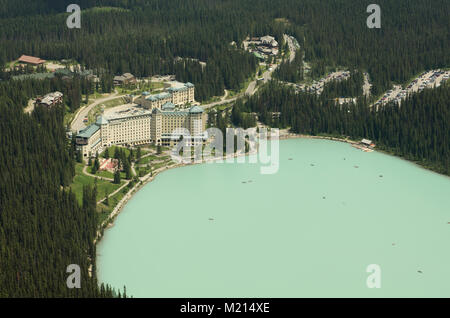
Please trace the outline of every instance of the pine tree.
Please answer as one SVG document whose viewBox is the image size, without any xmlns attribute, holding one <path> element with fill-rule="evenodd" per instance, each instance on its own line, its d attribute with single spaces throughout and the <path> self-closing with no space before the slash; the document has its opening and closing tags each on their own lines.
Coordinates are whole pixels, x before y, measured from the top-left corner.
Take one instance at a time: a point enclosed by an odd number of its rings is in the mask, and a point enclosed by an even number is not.
<svg viewBox="0 0 450 318">
<path fill-rule="evenodd" d="M 139 147 L 137 148 L 136 161 L 139 162 L 141 158 L 141 147 Z"/>
<path fill-rule="evenodd" d="M 116 169 L 115 173 L 114 174 L 114 183 L 116 184 L 120 184 L 121 182 L 121 175 L 119 169 Z"/>
</svg>

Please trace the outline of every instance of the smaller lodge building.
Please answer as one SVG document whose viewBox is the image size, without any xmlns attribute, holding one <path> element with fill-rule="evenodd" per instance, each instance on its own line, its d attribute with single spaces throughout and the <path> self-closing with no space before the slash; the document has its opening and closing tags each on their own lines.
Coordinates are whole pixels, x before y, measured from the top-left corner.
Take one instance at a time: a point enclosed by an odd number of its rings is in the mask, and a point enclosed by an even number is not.
<svg viewBox="0 0 450 318">
<path fill-rule="evenodd" d="M 52 107 L 56 105 L 61 104 L 63 101 L 63 93 L 57 91 L 48 94 L 43 97 L 38 97 L 35 102 L 35 106 L 42 105 L 40 106 Z"/>
<path fill-rule="evenodd" d="M 124 73 L 123 75 L 119 76 L 115 76 L 113 80 L 115 86 L 116 85 L 126 85 L 131 83 L 132 84 L 136 83 L 137 81 L 134 75 L 130 73 Z"/>
<path fill-rule="evenodd" d="M 18 60 L 19 63 L 27 64 L 35 66 L 41 65 L 45 63 L 47 61 L 37 57 L 22 55 Z"/>
</svg>

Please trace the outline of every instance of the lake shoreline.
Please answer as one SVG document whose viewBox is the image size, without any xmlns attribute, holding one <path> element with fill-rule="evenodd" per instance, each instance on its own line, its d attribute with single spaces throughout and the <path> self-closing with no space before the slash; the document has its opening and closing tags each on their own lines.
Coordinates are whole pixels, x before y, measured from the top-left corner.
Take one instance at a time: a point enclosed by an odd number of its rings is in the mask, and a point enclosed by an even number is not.
<svg viewBox="0 0 450 318">
<path fill-rule="evenodd" d="M 257 154 L 257 151 L 250 153 L 243 153 L 235 154 L 231 156 L 222 158 L 215 158 L 205 161 L 186 163 L 180 163 L 167 167 L 162 167 L 153 172 L 153 174 L 149 174 L 143 177 L 140 182 L 133 186 L 116 205 L 106 220 L 101 223 L 97 231 L 97 235 L 93 244 L 97 244 L 103 236 L 103 232 L 114 225 L 115 218 L 117 217 L 125 206 L 141 188 L 154 180 L 162 172 L 178 168 L 224 160 Z M 305 139 L 317 139 L 334 141 L 347 143 L 353 145 L 358 143 L 353 140 L 328 136 L 316 136 L 288 133 L 284 133 L 279 136 L 278 140 L 284 140 L 304 138 Z"/>
<path fill-rule="evenodd" d="M 220 158 L 213 158 L 209 160 L 197 162 L 183 163 L 177 163 L 171 166 L 162 167 L 149 174 L 145 176 L 124 195 L 124 197 L 119 201 L 110 214 L 100 225 L 97 231 L 97 235 L 94 241 L 94 245 L 101 241 L 104 234 L 104 230 L 111 228 L 114 224 L 115 219 L 122 211 L 128 202 L 128 201 L 132 199 L 134 195 L 146 185 L 154 180 L 160 173 L 178 168 L 197 165 L 201 164 L 210 163 L 218 161 L 224 161 L 228 159 L 235 159 L 235 158 L 257 154 L 257 151 L 249 153 L 241 153 L 235 154 L 231 156 Z"/>
<path fill-rule="evenodd" d="M 433 259 L 427 263 L 427 246 L 435 241 L 436 237 L 427 235 L 418 237 L 414 234 L 416 226 L 426 233 L 435 233 L 442 242 L 448 239 L 448 218 L 444 215 L 447 199 L 443 196 L 450 185 L 447 180 L 420 171 L 397 156 L 384 156 L 381 152 L 370 155 L 336 141 L 351 143 L 334 137 L 293 135 L 280 138 L 288 141 L 280 143 L 280 162 L 283 168 L 274 176 L 260 176 L 260 167 L 264 162 L 252 166 L 247 158 L 244 165 L 205 165 L 166 174 L 152 186 L 145 189 L 127 207 L 122 217 L 97 248 L 97 273 L 99 281 L 117 288 L 126 284 L 127 290 L 136 297 L 152 297 L 164 295 L 174 297 L 203 296 L 206 288 L 212 284 L 210 278 L 221 284 L 215 296 L 233 296 L 236 285 L 216 275 L 225 261 L 224 274 L 257 242 L 262 242 L 262 248 L 244 259 L 249 281 L 258 282 L 258 277 L 251 269 L 265 257 L 258 258 L 266 245 L 276 257 L 288 257 L 294 265 L 286 269 L 287 274 L 268 276 L 267 286 L 280 286 L 279 281 L 283 282 L 281 293 L 264 290 L 258 296 L 325 296 L 321 291 L 325 284 L 316 290 L 300 287 L 290 288 L 291 276 L 300 281 L 315 282 L 311 277 L 321 277 L 321 271 L 315 269 L 313 256 L 317 256 L 317 249 L 323 249 L 333 254 L 338 247 L 352 259 L 345 261 L 355 267 L 355 272 L 347 272 L 348 264 L 337 270 L 356 283 L 366 281 L 357 270 L 364 271 L 367 265 L 366 256 L 383 262 L 384 267 L 397 266 L 399 259 L 392 255 L 394 248 L 406 254 L 398 268 L 409 267 L 409 272 L 402 277 L 407 281 L 421 276 L 419 270 L 429 275 L 442 274 L 444 269 Z M 204 192 L 205 199 L 199 207 L 193 203 L 190 188 Z M 234 200 L 227 200 L 212 211 L 210 207 L 220 199 L 227 188 Z M 408 290 L 403 290 L 401 281 L 394 292 L 387 292 L 386 296 L 401 296 L 410 295 Z M 343 295 L 364 295 L 364 287 L 353 285 Z M 365 192 L 386 198 L 366 206 Z M 258 294 L 258 289 L 237 282 L 239 288 L 249 288 L 243 295 Z M 317 233 L 324 228 L 334 240 L 319 240 Z M 304 257 L 291 253 L 295 246 L 311 258 L 305 264 Z M 235 260 L 221 253 L 225 248 L 236 249 Z M 191 246 L 201 259 L 193 258 L 185 246 Z M 148 278 L 140 278 L 139 273 L 149 269 L 153 272 Z M 384 226 L 386 235 L 380 238 L 376 235 L 380 226 Z M 424 254 L 419 260 L 414 259 L 418 245 Z M 178 284 L 190 292 L 170 291 Z M 198 277 L 204 277 L 199 288 L 192 284 Z M 340 287 L 341 278 L 325 283 Z M 197 180 L 188 189 L 182 180 Z M 135 265 L 135 274 L 120 270 Z M 173 260 L 186 259 L 187 268 Z M 371 215 L 378 212 L 381 219 L 373 221 Z M 155 268 L 164 273 L 165 278 L 155 274 Z M 411 221 L 411 227 L 404 227 L 405 218 Z M 277 266 L 275 261 L 262 272 Z M 445 250 L 445 243 L 440 243 L 438 250 Z M 354 236 L 362 236 L 362 241 L 355 241 Z M 173 193 L 177 193 L 177 199 L 173 201 Z M 399 194 L 398 189 L 409 189 Z M 265 150 L 260 147 L 258 155 Z M 367 245 L 371 251 L 366 255 Z M 353 169 L 356 164 L 362 169 Z M 203 252 L 210 249 L 211 254 Z"/>
<path fill-rule="evenodd" d="M 359 142 L 347 138 L 328 136 L 316 136 L 310 135 L 296 134 L 287 132 L 280 136 L 279 140 L 299 139 L 297 138 L 314 139 L 327 140 L 339 142 L 347 143 L 353 146 L 359 144 Z M 450 178 L 450 175 L 447 175 L 433 168 L 433 166 L 423 164 L 419 161 L 412 160 L 398 154 L 390 150 L 386 150 L 376 147 L 372 151 L 387 155 L 404 160 L 416 166 L 429 172 L 431 172 L 444 177 Z"/>
<path fill-rule="evenodd" d="M 137 193 L 146 185 L 154 180 L 162 172 L 178 168 L 202 164 L 246 156 L 254 155 L 258 153 L 258 150 L 251 153 L 241 153 L 232 155 L 232 156 L 220 158 L 215 158 L 205 161 L 185 163 L 179 163 L 169 166 L 162 167 L 153 172 L 153 174 L 149 174 L 143 177 L 140 182 L 133 186 L 116 205 L 108 217 L 102 222 L 97 231 L 97 235 L 94 241 L 94 245 L 101 241 L 104 235 L 104 231 L 114 226 L 115 219 L 120 214 L 127 204 L 134 196 Z M 278 140 L 309 139 L 313 139 L 326 140 L 344 143 L 354 146 L 358 144 L 358 142 L 352 139 L 329 136 L 316 136 L 290 133 L 286 131 L 282 133 L 278 136 Z M 374 149 L 374 151 L 404 160 L 420 168 L 430 172 L 436 173 L 437 175 L 449 177 L 449 176 L 443 174 L 428 168 L 420 164 L 389 152 L 378 149 Z"/>
</svg>

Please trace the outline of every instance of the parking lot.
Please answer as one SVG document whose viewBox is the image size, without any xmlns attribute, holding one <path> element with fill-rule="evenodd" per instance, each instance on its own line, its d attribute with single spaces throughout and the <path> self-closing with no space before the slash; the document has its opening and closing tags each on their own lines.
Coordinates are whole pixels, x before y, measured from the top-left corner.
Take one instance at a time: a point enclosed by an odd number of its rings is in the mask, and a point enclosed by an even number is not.
<svg viewBox="0 0 450 318">
<path fill-rule="evenodd" d="M 405 88 L 400 85 L 394 85 L 393 89 L 386 92 L 373 106 L 377 108 L 381 105 L 383 105 L 389 102 L 396 102 L 400 104 L 402 100 L 408 96 L 409 94 L 421 91 L 426 88 L 439 87 L 442 83 L 450 78 L 450 71 L 437 70 L 433 70 L 422 73 L 419 77 L 414 80 Z"/>
<path fill-rule="evenodd" d="M 325 77 L 321 79 L 318 81 L 314 81 L 311 85 L 303 84 L 296 85 L 296 89 L 303 91 L 315 92 L 319 95 L 323 92 L 324 86 L 327 83 L 331 81 L 339 81 L 348 79 L 350 76 L 350 72 L 348 71 L 337 71 L 339 72 L 334 72 L 330 73 Z"/>
</svg>

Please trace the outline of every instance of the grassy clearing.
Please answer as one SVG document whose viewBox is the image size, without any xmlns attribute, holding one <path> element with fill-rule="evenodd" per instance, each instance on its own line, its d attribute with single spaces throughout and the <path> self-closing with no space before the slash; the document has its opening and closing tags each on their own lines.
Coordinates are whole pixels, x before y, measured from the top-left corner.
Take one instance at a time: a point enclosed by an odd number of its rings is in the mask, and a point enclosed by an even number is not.
<svg viewBox="0 0 450 318">
<path fill-rule="evenodd" d="M 143 177 L 151 172 L 164 167 L 170 167 L 176 164 L 173 162 L 169 156 L 161 154 L 162 155 L 153 155 L 142 159 L 140 163 L 135 166 L 136 173 L 139 177 Z M 99 224 L 106 220 L 115 207 L 123 198 L 134 185 L 132 181 L 129 185 L 108 199 L 108 204 L 104 203 L 97 204 L 97 210 L 99 214 Z M 145 164 L 141 162 L 148 158 L 149 161 L 153 159 L 161 162 L 154 164 Z"/>
<path fill-rule="evenodd" d="M 117 146 L 111 146 L 108 148 L 109 156 L 110 158 L 114 158 L 115 153 L 117 149 L 124 151 L 127 158 L 130 154 L 130 149 L 125 147 Z M 151 145 L 141 146 L 141 157 L 146 155 L 150 153 L 151 151 L 143 149 L 144 148 L 148 148 L 156 150 L 156 147 L 150 146 Z M 137 152 L 137 148 L 133 148 L 134 159 L 136 159 Z M 105 155 L 106 149 L 99 155 L 101 158 L 105 158 Z"/>
<path fill-rule="evenodd" d="M 152 93 L 155 91 L 163 90 L 170 87 L 170 84 L 162 82 L 140 82 L 139 84 L 140 88 L 135 92 L 139 95 L 143 93 L 144 92 L 148 92 Z"/>
<path fill-rule="evenodd" d="M 83 192 L 83 185 L 92 185 L 97 184 L 97 201 L 101 200 L 107 193 L 109 194 L 113 192 L 125 183 L 123 181 L 120 185 L 111 183 L 110 181 L 101 180 L 85 175 L 83 172 L 84 165 L 78 162 L 75 167 L 76 173 L 70 188 L 75 195 L 79 203 L 82 204 Z"/>
<path fill-rule="evenodd" d="M 109 157 L 112 158 L 114 158 L 115 153 L 117 149 L 119 149 L 123 152 L 125 153 L 126 157 L 129 157 L 130 153 L 130 151 L 128 148 L 116 146 L 112 146 L 108 148 L 107 148 L 109 153 Z M 103 158 L 105 158 L 105 156 L 106 148 L 99 156 Z M 137 151 L 133 150 L 134 154 L 136 154 L 136 152 Z M 142 149 L 141 152 L 142 154 Z"/>
<path fill-rule="evenodd" d="M 157 161 L 166 160 L 170 159 L 170 156 L 169 156 L 151 155 L 141 159 L 138 164 L 140 165 L 144 165 L 150 163 L 152 161 Z"/>
<path fill-rule="evenodd" d="M 99 171 L 94 175 L 98 176 L 111 179 L 114 179 L 114 174 L 112 172 L 106 171 Z M 125 180 L 126 178 L 126 174 L 123 172 L 120 173 L 121 177 L 121 180 Z M 88 171 L 89 173 L 89 170 Z"/>
<path fill-rule="evenodd" d="M 101 203 L 97 205 L 97 211 L 99 214 L 99 224 L 100 224 L 107 219 L 114 208 L 122 199 L 129 190 L 129 187 L 127 186 L 116 194 L 108 199 L 108 205 L 104 204 L 106 203 Z"/>
</svg>

